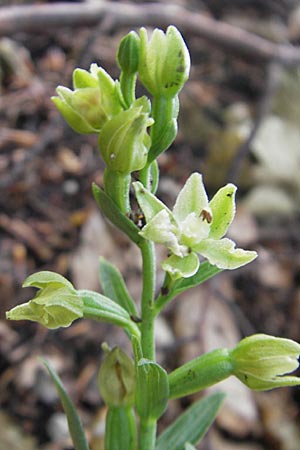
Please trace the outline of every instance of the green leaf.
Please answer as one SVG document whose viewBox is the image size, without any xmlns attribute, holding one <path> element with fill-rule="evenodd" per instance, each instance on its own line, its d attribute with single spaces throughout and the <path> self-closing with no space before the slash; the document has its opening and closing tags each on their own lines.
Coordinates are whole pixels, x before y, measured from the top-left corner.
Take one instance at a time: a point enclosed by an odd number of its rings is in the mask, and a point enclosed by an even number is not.
<svg viewBox="0 0 300 450">
<path fill-rule="evenodd" d="M 60 378 L 58 376 L 45 359 L 41 359 L 43 363 L 47 369 L 51 377 L 59 396 L 65 413 L 67 417 L 70 434 L 74 445 L 75 450 L 90 450 L 86 440 L 81 421 L 76 410 L 74 405 L 72 401 L 61 382 Z"/>
<path fill-rule="evenodd" d="M 196 402 L 183 413 L 179 417 L 176 421 L 165 430 L 158 438 L 155 450 L 184 450 L 186 442 L 188 442 L 195 446 L 201 440 L 216 417 L 225 397 L 223 393 L 215 393 Z"/>
<path fill-rule="evenodd" d="M 137 363 L 137 376 L 136 399 L 136 408 L 139 415 L 141 417 L 145 420 L 155 421 L 162 415 L 166 408 L 169 396 L 168 377 L 166 371 L 156 363 L 143 358 Z"/>
<path fill-rule="evenodd" d="M 112 300 L 96 292 L 87 290 L 77 290 L 78 294 L 83 301 L 84 306 L 83 309 L 83 316 L 86 318 L 90 318 L 96 320 L 113 324 L 120 326 L 126 330 L 131 334 L 139 338 L 140 336 L 140 332 L 138 326 L 131 320 L 130 316 L 126 310 Z"/>
<path fill-rule="evenodd" d="M 116 227 L 120 229 L 134 242 L 135 242 L 138 246 L 143 239 L 139 234 L 139 229 L 129 218 L 122 214 L 111 198 L 101 189 L 93 182 L 92 188 L 93 194 L 96 201 L 99 207 L 105 215 Z"/>
<path fill-rule="evenodd" d="M 130 295 L 128 291 L 122 276 L 118 269 L 113 265 L 108 262 L 105 258 L 101 257 L 100 260 L 99 270 L 101 287 L 102 287 L 104 295 L 108 297 L 114 301 L 127 311 L 131 316 L 136 316 L 138 315 L 136 307 L 134 301 Z"/>
</svg>

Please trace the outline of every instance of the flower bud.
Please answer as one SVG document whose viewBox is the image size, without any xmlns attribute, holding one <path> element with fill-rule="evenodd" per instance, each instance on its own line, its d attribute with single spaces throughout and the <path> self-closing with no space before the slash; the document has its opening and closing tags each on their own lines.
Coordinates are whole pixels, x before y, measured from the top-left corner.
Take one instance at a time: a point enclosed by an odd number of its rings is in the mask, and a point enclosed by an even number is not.
<svg viewBox="0 0 300 450">
<path fill-rule="evenodd" d="M 17 306 L 10 311 L 6 313 L 7 319 L 14 320 L 31 320 L 39 323 L 50 329 L 54 329 L 60 327 L 67 327 L 75 320 L 83 317 L 83 302 L 70 282 L 60 275 L 50 272 L 45 271 L 32 275 L 26 279 L 22 287 L 34 286 L 40 288 L 35 297 L 27 303 Z"/>
<path fill-rule="evenodd" d="M 300 344 L 292 340 L 274 337 L 263 334 L 257 334 L 241 340 L 239 344 L 230 352 L 230 357 L 233 367 L 233 374 L 241 381 L 250 388 L 256 390 L 268 390 L 279 387 L 300 385 L 300 377 L 287 375 L 297 369 L 299 365 Z"/>
<path fill-rule="evenodd" d="M 184 41 L 179 31 L 173 26 L 169 26 L 166 33 L 159 29 L 155 29 L 152 34 L 149 42 L 146 29 L 141 28 L 140 33 L 140 38 L 141 42 L 140 47 L 139 75 L 142 83 L 153 96 L 162 96 L 170 98 L 176 96 L 182 88 L 189 75 L 190 65 L 190 58 L 188 50 Z"/>
<path fill-rule="evenodd" d="M 111 350 L 109 350 L 106 345 L 104 348 L 107 353 L 98 373 L 98 384 L 99 390 L 104 401 L 109 407 L 132 406 L 134 402 L 135 392 L 135 369 L 133 361 L 131 359 L 124 351 L 117 347 Z"/>
<path fill-rule="evenodd" d="M 150 138 L 147 132 L 147 128 L 152 125 L 153 121 L 145 110 L 140 98 L 128 109 L 111 118 L 103 127 L 99 135 L 99 139 L 98 143 L 101 154 L 109 170 L 126 174 L 142 169 L 146 165 L 148 152 L 150 145 Z"/>
<path fill-rule="evenodd" d="M 125 36 L 124 36 L 120 42 L 117 54 L 117 61 L 119 66 L 122 71 L 128 74 L 133 74 L 137 72 L 139 63 L 139 55 L 140 39 L 136 32 L 132 31 Z"/>
<path fill-rule="evenodd" d="M 76 69 L 73 73 L 73 80 L 74 92 L 62 86 L 57 87 L 58 96 L 51 98 L 69 125 L 76 131 L 80 133 L 97 133 L 108 119 L 122 110 L 121 101 L 119 97 L 118 85 L 109 75 L 106 71 L 93 63 L 90 68 L 90 72 L 82 69 Z"/>
</svg>

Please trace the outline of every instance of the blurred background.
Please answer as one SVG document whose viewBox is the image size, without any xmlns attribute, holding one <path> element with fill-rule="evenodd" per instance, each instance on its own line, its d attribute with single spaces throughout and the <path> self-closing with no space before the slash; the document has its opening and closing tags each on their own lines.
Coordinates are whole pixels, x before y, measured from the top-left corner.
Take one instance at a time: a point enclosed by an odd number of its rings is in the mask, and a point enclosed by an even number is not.
<svg viewBox="0 0 300 450">
<path fill-rule="evenodd" d="M 103 165 L 97 150 L 96 136 L 78 136 L 65 124 L 50 99 L 59 84 L 71 87 L 71 76 L 75 67 L 88 68 L 93 61 L 102 66 L 114 77 L 118 77 L 115 55 L 120 38 L 131 29 L 162 27 L 172 22 L 181 30 L 191 52 L 192 66 L 190 78 L 180 95 L 179 133 L 171 149 L 160 157 L 161 177 L 159 196 L 171 206 L 184 182 L 192 171 L 202 172 L 210 197 L 220 187 L 230 181 L 238 185 L 238 206 L 236 219 L 230 230 L 230 235 L 240 247 L 257 250 L 260 256 L 255 262 L 234 272 L 226 271 L 174 301 L 166 310 L 157 324 L 158 361 L 170 370 L 205 351 L 218 347 L 232 347 L 244 336 L 258 332 L 300 340 L 300 47 L 300 9 L 298 0 L 187 0 L 125 3 L 96 0 L 60 4 L 53 1 L 0 0 L 0 428 L 0 450 L 72 450 L 65 419 L 53 386 L 38 357 L 42 355 L 49 360 L 61 377 L 78 408 L 93 449 L 102 449 L 105 409 L 97 390 L 96 375 L 102 357 L 101 342 L 129 348 L 126 338 L 118 328 L 86 321 L 75 322 L 69 329 L 49 331 L 31 322 L 8 323 L 5 319 L 5 311 L 30 298 L 30 289 L 21 289 L 22 282 L 31 273 L 41 270 L 54 270 L 69 278 L 76 287 L 99 290 L 98 259 L 100 254 L 116 264 L 123 274 L 135 299 L 140 295 L 140 262 L 137 250 L 126 238 L 103 219 L 91 195 L 91 182 L 102 183 Z M 216 387 L 228 393 L 228 398 L 215 424 L 199 447 L 206 450 L 300 450 L 300 389 L 280 389 L 266 393 L 255 394 L 231 378 Z M 191 396 L 181 401 L 174 401 L 159 423 L 161 430 L 197 397 Z M 39 7 L 48 7 L 41 16 L 35 15 Z M 30 9 L 26 13 L 18 8 L 24 5 Z"/>
</svg>

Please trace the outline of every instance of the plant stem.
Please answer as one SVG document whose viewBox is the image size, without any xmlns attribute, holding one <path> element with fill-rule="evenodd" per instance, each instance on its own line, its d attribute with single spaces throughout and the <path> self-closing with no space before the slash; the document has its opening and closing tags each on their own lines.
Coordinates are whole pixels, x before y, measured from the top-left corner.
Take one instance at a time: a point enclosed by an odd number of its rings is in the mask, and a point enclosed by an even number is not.
<svg viewBox="0 0 300 450">
<path fill-rule="evenodd" d="M 140 443 L 139 450 L 152 450 L 155 448 L 156 434 L 156 422 L 151 421 L 150 424 L 148 421 L 146 422 L 141 421 L 140 426 Z"/>
<path fill-rule="evenodd" d="M 150 190 L 151 188 L 151 180 L 150 165 L 148 164 L 146 164 L 144 168 L 139 172 L 139 179 L 146 189 Z"/>
<path fill-rule="evenodd" d="M 141 308 L 142 321 L 141 326 L 141 342 L 143 357 L 155 361 L 154 321 L 155 317 L 154 310 L 155 274 L 155 255 L 154 244 L 149 241 L 144 241 L 140 246 L 143 262 L 143 286 Z M 156 428 L 156 421 L 150 420 L 152 421 L 146 420 L 141 417 L 140 422 L 139 450 L 154 450 L 155 446 Z"/>
<path fill-rule="evenodd" d="M 143 262 L 143 286 L 141 306 L 142 323 L 141 324 L 141 346 L 142 344 L 143 357 L 153 361 L 155 360 L 154 326 L 154 317 L 155 319 L 154 309 L 155 276 L 155 251 L 153 242 L 147 241 L 143 241 L 140 246 Z"/>
</svg>

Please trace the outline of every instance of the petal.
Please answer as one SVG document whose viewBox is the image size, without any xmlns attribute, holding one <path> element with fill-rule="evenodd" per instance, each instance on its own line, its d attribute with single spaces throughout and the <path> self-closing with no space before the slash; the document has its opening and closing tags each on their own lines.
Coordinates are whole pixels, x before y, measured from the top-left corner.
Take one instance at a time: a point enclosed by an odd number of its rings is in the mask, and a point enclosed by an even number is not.
<svg viewBox="0 0 300 450">
<path fill-rule="evenodd" d="M 176 201 L 173 211 L 175 217 L 179 222 L 184 220 L 190 213 L 195 213 L 199 217 L 203 209 L 207 209 L 208 205 L 208 200 L 207 196 L 202 180 L 202 175 L 198 173 L 193 173 L 188 179 L 179 194 Z"/>
<path fill-rule="evenodd" d="M 217 192 L 210 202 L 209 205 L 212 211 L 212 219 L 209 237 L 215 239 L 219 239 L 223 237 L 227 231 L 234 217 L 235 213 L 235 193 L 237 189 L 235 185 L 231 184 L 227 184 L 227 185 L 217 191 Z"/>
<path fill-rule="evenodd" d="M 162 202 L 143 186 L 143 184 L 139 182 L 134 182 L 133 185 L 135 190 L 135 194 L 138 202 L 142 210 L 147 222 L 149 222 L 159 211 L 165 210 L 168 214 L 174 221 L 176 223 L 175 218 L 174 220 L 173 215 L 166 205 Z"/>
<path fill-rule="evenodd" d="M 296 386 L 300 385 L 300 378 L 295 376 L 277 376 L 272 379 L 264 379 L 256 377 L 251 374 L 251 376 L 241 372 L 238 372 L 234 375 L 238 378 L 251 389 L 259 391 L 265 390 L 270 390 L 275 388 L 292 386 Z"/>
<path fill-rule="evenodd" d="M 207 258 L 210 263 L 222 269 L 234 269 L 242 266 L 249 263 L 257 257 L 257 253 L 254 251 L 247 251 L 239 248 L 235 248 L 235 243 L 229 239 L 225 238 L 220 240 L 206 239 L 201 242 L 192 248 L 193 250 L 199 253 L 206 258 Z"/>
<path fill-rule="evenodd" d="M 162 269 L 168 272 L 173 279 L 186 278 L 193 276 L 197 271 L 200 265 L 198 255 L 194 252 L 193 252 L 182 258 L 173 254 L 161 263 Z"/>
<path fill-rule="evenodd" d="M 180 223 L 180 227 L 182 235 L 180 241 L 187 246 L 192 247 L 208 237 L 210 229 L 210 225 L 207 221 L 202 218 L 197 217 L 195 213 L 190 213 L 183 222 Z"/>
<path fill-rule="evenodd" d="M 156 243 L 164 245 L 175 254 L 181 257 L 186 255 L 188 251 L 187 247 L 179 245 L 178 236 L 178 228 L 175 223 L 171 221 L 169 214 L 165 210 L 164 209 L 157 214 L 145 225 L 140 233 L 145 239 L 150 240 Z"/>
</svg>

